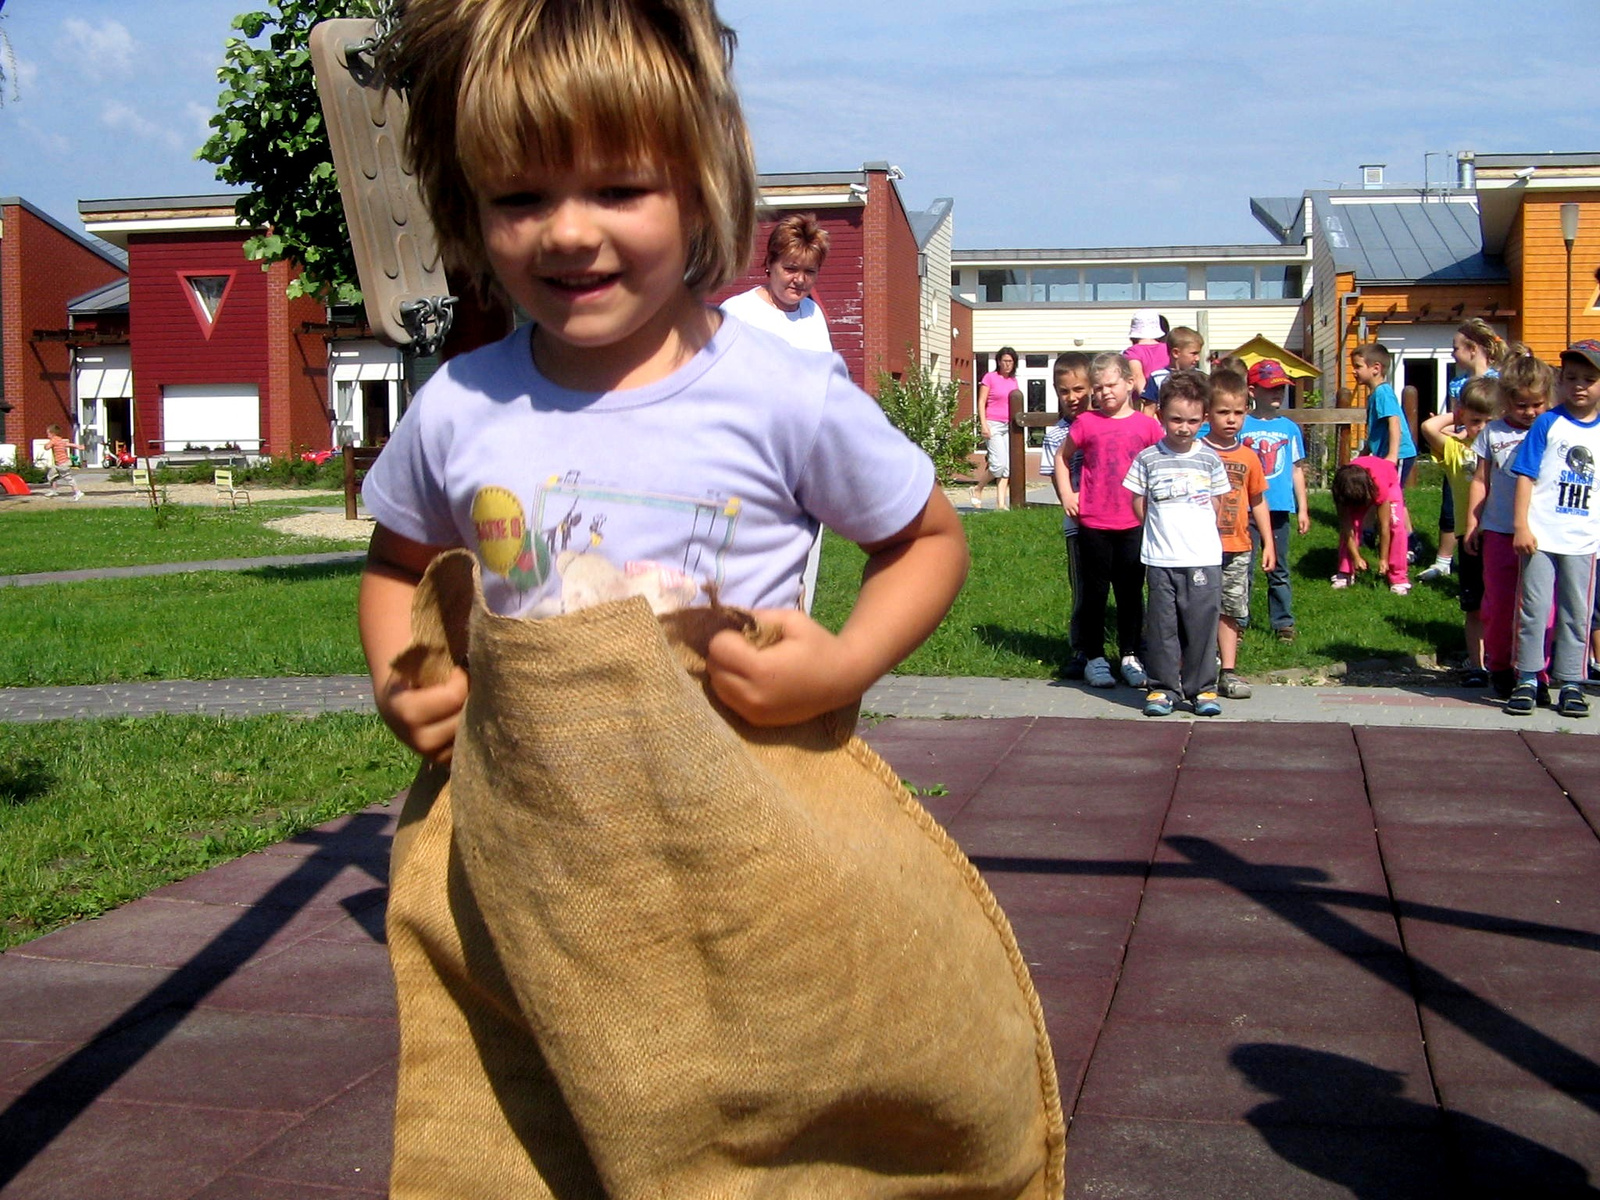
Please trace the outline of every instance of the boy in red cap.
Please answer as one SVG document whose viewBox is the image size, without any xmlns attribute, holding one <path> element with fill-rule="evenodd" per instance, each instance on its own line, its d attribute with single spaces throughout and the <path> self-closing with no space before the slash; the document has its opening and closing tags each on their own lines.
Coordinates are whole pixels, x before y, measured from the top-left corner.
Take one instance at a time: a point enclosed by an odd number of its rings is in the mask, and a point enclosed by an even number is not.
<svg viewBox="0 0 1600 1200">
<path fill-rule="evenodd" d="M 1265 358 L 1249 368 L 1247 377 L 1254 410 L 1246 419 L 1238 437 L 1261 458 L 1275 551 L 1274 567 L 1267 571 L 1269 621 L 1277 638 L 1290 643 L 1296 638 L 1288 555 L 1289 527 L 1293 519 L 1301 535 L 1308 533 L 1310 524 L 1303 467 L 1305 449 L 1300 427 L 1292 420 L 1277 414 L 1286 401 L 1289 378 L 1279 362 Z M 1259 550 L 1261 535 L 1252 528 L 1252 540 Z"/>
</svg>

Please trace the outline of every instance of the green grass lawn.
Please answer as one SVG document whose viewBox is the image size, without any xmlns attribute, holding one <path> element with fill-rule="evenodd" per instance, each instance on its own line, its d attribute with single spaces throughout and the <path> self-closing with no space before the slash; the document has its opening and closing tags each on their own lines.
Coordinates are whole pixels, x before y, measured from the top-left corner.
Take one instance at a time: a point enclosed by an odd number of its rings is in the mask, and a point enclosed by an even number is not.
<svg viewBox="0 0 1600 1200">
<path fill-rule="evenodd" d="M 240 719 L 167 716 L 0 726 L 0 951 L 76 919 L 100 913 L 161 886 L 396 794 L 414 773 L 415 759 L 403 750 L 375 716 L 332 714 L 311 718 L 268 716 Z"/>
<path fill-rule="evenodd" d="M 147 508 L 100 508 L 82 505 L 54 510 L 12 508 L 0 503 L 0 575 L 239 557 L 255 557 L 352 549 L 364 545 L 365 539 L 342 541 L 309 538 L 264 529 L 264 521 L 303 512 L 311 503 L 338 503 L 338 497 L 317 497 L 307 501 L 265 502 L 235 511 L 206 506 L 168 505 L 158 511 Z"/>
<path fill-rule="evenodd" d="M 1068 591 L 1058 509 L 1036 506 L 1008 512 L 986 511 L 963 517 L 973 557 L 967 585 L 938 631 L 899 668 L 905 674 L 1050 678 L 1067 658 Z M 1292 535 L 1290 550 L 1298 640 L 1284 644 L 1268 631 L 1264 577 L 1258 572 L 1252 602 L 1252 626 L 1241 645 L 1239 668 L 1246 676 L 1277 669 L 1423 654 L 1458 654 L 1465 648 L 1454 580 L 1440 586 L 1416 583 L 1409 597 L 1393 596 L 1385 586 L 1366 580 L 1346 591 L 1334 592 L 1328 582 L 1336 567 L 1336 526 L 1327 493 L 1312 493 L 1313 526 L 1308 536 Z M 864 556 L 852 544 L 828 535 L 814 614 L 835 630 L 847 616 Z M 1437 483 L 1420 482 L 1409 491 L 1414 522 L 1422 531 L 1431 563 L 1440 494 Z"/>
<path fill-rule="evenodd" d="M 0 588 L 0 627 L 7 631 L 8 650 L 0 659 L 0 686 L 37 686 L 157 680 L 365 673 L 358 639 L 355 610 L 360 562 L 222 572 L 208 572 L 20 588 Z"/>
<path fill-rule="evenodd" d="M 0 626 L 8 630 L 9 653 L 0 658 L 0 686 L 97 683 L 153 679 L 360 673 L 363 669 L 354 620 L 358 563 L 0 589 Z M 940 629 L 900 669 L 910 674 L 1051 678 L 1066 656 L 1067 589 L 1058 515 L 1053 508 L 1034 506 L 1021 511 L 975 513 L 963 518 L 974 557 L 968 584 Z M 1326 494 L 1313 493 L 1313 532 L 1291 538 L 1298 641 L 1288 646 L 1267 633 L 1264 580 L 1257 577 L 1252 630 L 1247 632 L 1239 661 L 1243 673 L 1412 654 L 1458 654 L 1463 644 L 1455 585 L 1415 585 L 1410 596 L 1398 597 L 1371 581 L 1337 593 L 1327 583 L 1336 566 L 1333 514 Z M 820 621 L 836 629 L 842 623 L 856 594 L 863 557 L 856 546 L 830 535 L 826 541 L 815 611 Z M 1421 483 L 1410 489 L 1415 518 L 1431 548 L 1439 495 L 1437 486 Z M 198 557 L 240 552 L 199 541 L 208 521 L 199 523 L 190 544 Z M 10 526 L 34 536 L 48 536 L 54 527 Z M 300 539 L 284 549 L 305 549 L 310 544 Z"/>
</svg>

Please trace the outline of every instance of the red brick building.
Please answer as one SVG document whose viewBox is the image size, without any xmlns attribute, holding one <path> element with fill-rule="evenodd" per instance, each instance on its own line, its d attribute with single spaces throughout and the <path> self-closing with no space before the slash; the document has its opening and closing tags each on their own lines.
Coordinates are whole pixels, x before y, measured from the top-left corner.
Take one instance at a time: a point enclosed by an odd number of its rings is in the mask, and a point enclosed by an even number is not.
<svg viewBox="0 0 1600 1200">
<path fill-rule="evenodd" d="M 136 453 L 143 456 L 233 445 L 244 452 L 287 456 L 306 448 L 325 447 L 330 442 L 324 304 L 308 298 L 286 298 L 291 269 L 279 262 L 266 269 L 245 257 L 242 244 L 254 231 L 238 224 L 231 195 L 83 201 L 78 205 L 87 230 L 127 251 Z"/>
<path fill-rule="evenodd" d="M 57 423 L 69 431 L 75 426 L 72 378 L 72 351 L 63 335 L 69 301 L 77 296 L 120 280 L 126 274 L 123 262 L 114 250 L 72 231 L 20 197 L 0 197 L 0 408 L 8 405 L 11 411 L 0 411 L 0 442 L 18 445 L 21 457 L 28 457 L 31 440 L 43 438 L 48 424 Z"/>
</svg>

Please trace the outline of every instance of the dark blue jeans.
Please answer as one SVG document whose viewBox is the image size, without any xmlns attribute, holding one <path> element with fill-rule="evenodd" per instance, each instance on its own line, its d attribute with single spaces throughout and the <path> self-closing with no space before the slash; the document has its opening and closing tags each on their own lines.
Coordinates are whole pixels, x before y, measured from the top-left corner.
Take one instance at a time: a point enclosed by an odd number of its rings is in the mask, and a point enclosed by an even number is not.
<svg viewBox="0 0 1600 1200">
<path fill-rule="evenodd" d="M 1293 513 L 1273 510 L 1270 514 L 1275 552 L 1276 567 L 1267 573 L 1268 599 L 1268 613 L 1271 629 L 1278 630 L 1293 627 L 1295 623 L 1293 615 L 1288 553 L 1291 523 L 1296 519 Z M 1260 554 L 1260 535 L 1252 523 L 1251 530 L 1252 539 L 1251 576 L 1253 580 L 1255 567 Z"/>
</svg>

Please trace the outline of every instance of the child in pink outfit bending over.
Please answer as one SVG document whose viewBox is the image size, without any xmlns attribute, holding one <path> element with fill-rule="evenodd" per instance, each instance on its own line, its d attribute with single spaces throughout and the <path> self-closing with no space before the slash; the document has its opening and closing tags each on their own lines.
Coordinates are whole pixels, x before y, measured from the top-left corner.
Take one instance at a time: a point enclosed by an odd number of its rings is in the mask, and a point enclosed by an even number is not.
<svg viewBox="0 0 1600 1200">
<path fill-rule="evenodd" d="M 1369 511 L 1376 510 L 1379 561 L 1387 564 L 1387 574 L 1391 592 L 1403 596 L 1411 590 L 1407 575 L 1407 536 L 1409 524 L 1397 465 L 1388 458 L 1365 454 L 1356 458 L 1335 473 L 1330 491 L 1340 520 L 1338 572 L 1331 578 L 1334 589 L 1348 588 L 1355 574 L 1369 570 L 1361 549 L 1361 537 L 1364 520 Z"/>
</svg>

